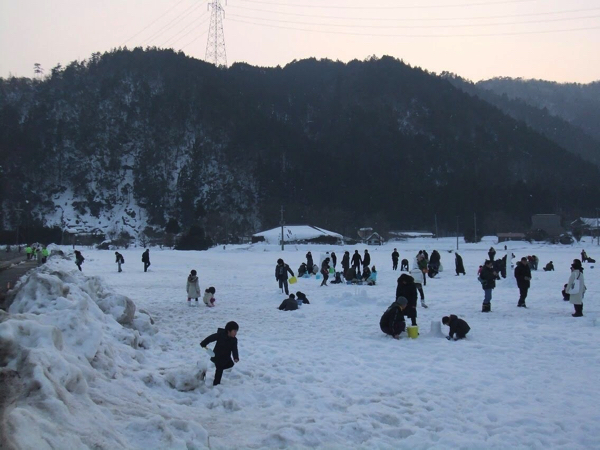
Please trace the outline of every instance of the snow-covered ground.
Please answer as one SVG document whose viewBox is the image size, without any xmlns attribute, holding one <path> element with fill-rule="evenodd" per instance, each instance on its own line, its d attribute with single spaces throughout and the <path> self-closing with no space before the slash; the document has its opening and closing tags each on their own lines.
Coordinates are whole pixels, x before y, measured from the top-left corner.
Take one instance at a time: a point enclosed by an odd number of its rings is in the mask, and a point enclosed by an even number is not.
<svg viewBox="0 0 600 450">
<path fill-rule="evenodd" d="M 598 320 L 598 267 L 585 266 L 587 291 L 582 318 L 572 318 L 573 306 L 562 300 L 560 291 L 568 279 L 570 262 L 585 248 L 591 257 L 600 257 L 600 248 L 588 242 L 570 246 L 508 244 L 516 259 L 533 253 L 540 258 L 540 270 L 534 273 L 526 309 L 517 308 L 518 290 L 511 274 L 494 289 L 491 314 L 480 313 L 483 293 L 475 274 L 493 241 L 459 245 L 468 275 L 458 277 L 453 273 L 455 239 L 423 239 L 368 248 L 379 273 L 377 287 L 336 285 L 321 287 L 315 278 L 299 280 L 291 289 L 304 291 L 312 303 L 290 313 L 276 310 L 283 298 L 273 275 L 277 258 L 282 257 L 295 272 L 310 248 L 316 261 L 322 252 L 334 250 L 340 263 L 344 250 L 363 252 L 366 247 L 286 246 L 286 250 L 267 245 L 221 247 L 200 253 L 152 249 L 149 273 L 142 272 L 141 249 L 123 251 L 126 263 L 118 274 L 113 252 L 81 249 L 86 258 L 81 275 L 71 260 L 54 259 L 18 287 L 17 299 L 0 325 L 0 346 L 5 349 L 3 385 L 10 390 L 4 429 L 11 442 L 21 449 L 121 448 L 146 449 L 179 448 L 390 448 L 558 448 L 571 449 L 598 448 L 600 440 L 600 324 Z M 387 337 L 378 329 L 380 316 L 394 299 L 398 272 L 391 271 L 391 253 L 394 247 L 411 262 L 419 249 L 440 251 L 445 270 L 424 288 L 429 309 L 418 308 L 420 336 L 412 341 L 404 335 L 399 341 Z M 224 374 L 221 386 L 212 387 L 214 369 L 198 342 L 231 320 L 238 321 L 240 363 Z M 456 313 L 472 326 L 467 339 L 459 342 L 428 336 L 431 322 Z M 216 308 L 187 307 L 185 288 L 186 278 L 192 268 L 198 271 L 201 288 L 216 287 Z M 120 326 L 128 299 L 138 306 L 132 325 Z M 555 273 L 541 270 L 550 259 L 555 263 Z M 201 368 L 209 365 L 206 382 L 198 378 Z M 499 243 L 497 258 L 506 254 Z"/>
</svg>

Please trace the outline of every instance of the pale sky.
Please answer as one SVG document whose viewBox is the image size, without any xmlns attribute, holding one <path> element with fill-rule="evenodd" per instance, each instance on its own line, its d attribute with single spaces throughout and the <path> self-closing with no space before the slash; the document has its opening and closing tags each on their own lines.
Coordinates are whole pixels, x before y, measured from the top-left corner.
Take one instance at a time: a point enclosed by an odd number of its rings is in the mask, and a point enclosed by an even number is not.
<svg viewBox="0 0 600 450">
<path fill-rule="evenodd" d="M 474 81 L 499 76 L 519 77 L 583 83 L 600 80 L 600 0 L 333 0 L 228 0 L 227 5 L 221 0 L 225 10 L 224 29 L 228 66 L 237 61 L 262 66 L 284 65 L 295 59 L 312 57 L 346 61 L 376 56 L 390 55 L 433 72 L 450 71 Z M 198 59 L 204 59 L 209 23 L 208 1 L 190 0 L 0 0 L 0 78 L 11 75 L 33 77 L 33 63 L 40 63 L 47 73 L 56 65 L 89 58 L 93 52 L 104 52 L 119 46 L 145 46 L 172 47 Z"/>
</svg>

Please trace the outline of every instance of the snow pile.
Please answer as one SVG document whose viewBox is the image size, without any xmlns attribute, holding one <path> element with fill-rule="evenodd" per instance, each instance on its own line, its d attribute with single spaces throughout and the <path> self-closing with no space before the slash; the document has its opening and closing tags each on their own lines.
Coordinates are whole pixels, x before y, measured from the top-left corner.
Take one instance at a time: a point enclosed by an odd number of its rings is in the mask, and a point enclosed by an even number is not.
<svg viewBox="0 0 600 450">
<path fill-rule="evenodd" d="M 1 378 L 6 394 L 4 420 L 10 432 L 11 444 L 18 448 L 129 448 L 139 445 L 138 432 L 131 434 L 127 428 L 141 426 L 135 419 L 119 426 L 122 413 L 140 416 L 147 407 L 140 408 L 140 404 L 149 404 L 143 393 L 149 373 L 144 373 L 145 351 L 142 347 L 151 348 L 157 331 L 147 314 L 135 311 L 135 306 L 129 298 L 115 294 L 104 287 L 99 278 L 83 276 L 68 260 L 51 259 L 48 264 L 36 270 L 15 288 L 9 314 L 0 315 Z M 152 427 L 153 445 L 175 448 L 207 441 L 207 434 L 201 427 L 190 424 L 181 424 L 179 418 L 167 419 L 153 412 L 145 418 L 155 423 Z M 158 375 L 159 384 L 164 383 Z"/>
<path fill-rule="evenodd" d="M 337 239 L 344 239 L 341 234 L 323 229 L 318 227 L 306 225 L 290 226 L 284 225 L 283 229 L 285 241 L 290 242 L 311 240 L 321 237 L 333 237 Z M 281 227 L 277 227 L 266 231 L 254 234 L 253 237 L 263 237 L 267 243 L 275 244 L 281 241 Z"/>
</svg>

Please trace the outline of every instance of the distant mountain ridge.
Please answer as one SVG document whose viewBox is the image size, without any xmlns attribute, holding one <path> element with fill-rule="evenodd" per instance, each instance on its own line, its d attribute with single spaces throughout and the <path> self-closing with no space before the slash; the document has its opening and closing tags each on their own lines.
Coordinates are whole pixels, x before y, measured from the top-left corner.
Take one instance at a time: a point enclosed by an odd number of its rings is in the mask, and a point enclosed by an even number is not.
<svg viewBox="0 0 600 450">
<path fill-rule="evenodd" d="M 352 237 L 359 226 L 371 226 L 377 230 L 431 228 L 435 215 L 440 230 L 455 230 L 458 215 L 468 227 L 475 212 L 484 232 L 528 227 L 532 212 L 557 212 L 569 217 L 594 210 L 600 171 L 532 129 L 484 101 L 463 92 L 444 79 L 390 57 L 346 63 L 311 59 L 293 62 L 282 68 L 261 68 L 239 63 L 225 70 L 169 50 L 116 50 L 56 69 L 45 80 L 0 79 L 0 159 L 3 181 L 0 197 L 5 229 L 24 219 L 49 225 L 92 227 L 112 235 L 125 231 L 134 235 L 146 229 L 159 233 L 168 223 L 184 229 L 199 225 L 216 241 L 278 225 L 283 204 L 287 223 L 312 223 Z"/>
</svg>

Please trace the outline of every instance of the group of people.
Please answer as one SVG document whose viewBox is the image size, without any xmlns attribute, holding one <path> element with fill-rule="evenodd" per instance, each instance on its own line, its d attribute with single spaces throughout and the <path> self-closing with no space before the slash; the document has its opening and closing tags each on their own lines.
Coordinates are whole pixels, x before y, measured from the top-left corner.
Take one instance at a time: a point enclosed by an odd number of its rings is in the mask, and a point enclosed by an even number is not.
<svg viewBox="0 0 600 450">
<path fill-rule="evenodd" d="M 188 306 L 192 305 L 191 298 L 195 299 L 196 307 L 198 304 L 198 300 L 201 295 L 201 290 L 199 284 L 199 280 L 196 270 L 192 270 L 188 276 L 186 286 L 187 298 Z M 204 291 L 203 299 L 203 303 L 208 307 L 215 307 L 216 298 L 214 296 L 216 292 L 215 288 L 211 286 Z"/>
<path fill-rule="evenodd" d="M 26 257 L 27 260 L 36 260 L 39 266 L 40 265 L 46 262 L 49 255 L 49 251 L 46 246 L 40 246 L 42 245 L 35 246 L 27 245 L 25 249 Z M 20 245 L 19 248 L 20 251 Z"/>
</svg>

